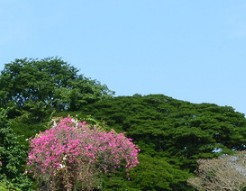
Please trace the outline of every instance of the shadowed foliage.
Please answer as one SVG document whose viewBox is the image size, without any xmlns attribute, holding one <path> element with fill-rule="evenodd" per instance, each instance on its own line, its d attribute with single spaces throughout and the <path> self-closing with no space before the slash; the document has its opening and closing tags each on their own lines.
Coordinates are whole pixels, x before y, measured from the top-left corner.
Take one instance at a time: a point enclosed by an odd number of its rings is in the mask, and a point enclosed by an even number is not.
<svg viewBox="0 0 246 191">
<path fill-rule="evenodd" d="M 70 115 L 83 120 L 87 120 L 91 123 L 98 124 L 106 129 L 113 129 L 117 132 L 125 132 L 126 136 L 132 138 L 134 143 L 141 149 L 139 166 L 132 170 L 126 175 L 120 171 L 116 174 L 109 174 L 103 177 L 103 190 L 160 191 L 175 190 L 173 191 L 195 190 L 187 184 L 187 179 L 192 176 L 197 166 L 197 159 L 209 159 L 225 154 L 231 154 L 235 151 L 245 150 L 246 134 L 246 121 L 244 114 L 237 112 L 230 106 L 220 106 L 208 103 L 196 104 L 179 100 L 163 95 L 138 95 L 113 97 L 113 93 L 105 86 L 96 81 L 78 74 L 78 70 L 60 59 L 56 58 L 38 60 L 28 59 L 18 59 L 6 65 L 0 76 L 0 108 L 7 108 L 8 119 L 4 117 L 5 121 L 0 128 L 4 130 L 5 137 L 14 137 L 13 133 L 18 135 L 17 143 L 25 145 L 23 151 L 27 153 L 28 143 L 26 139 L 50 127 L 50 121 L 53 116 L 57 117 Z M 8 170 L 5 162 L 5 167 L 0 167 L 1 172 L 9 177 L 15 176 L 14 168 Z M 8 154 L 10 162 L 16 160 L 17 155 L 11 155 L 11 152 L 19 151 L 19 144 L 13 143 L 13 149 Z M 0 145 L 2 153 L 6 151 L 8 142 L 3 142 L 4 146 Z M 23 166 L 19 165 L 15 172 L 23 172 Z M 25 158 L 21 157 L 17 162 L 24 164 Z M 0 157 L 8 157 L 6 153 Z"/>
</svg>

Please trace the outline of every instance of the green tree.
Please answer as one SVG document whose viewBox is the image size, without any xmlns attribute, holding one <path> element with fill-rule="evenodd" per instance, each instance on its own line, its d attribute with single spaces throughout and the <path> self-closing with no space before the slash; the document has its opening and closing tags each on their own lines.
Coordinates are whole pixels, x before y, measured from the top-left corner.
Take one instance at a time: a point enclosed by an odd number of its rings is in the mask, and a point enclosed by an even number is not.
<svg viewBox="0 0 246 191">
<path fill-rule="evenodd" d="M 50 58 L 38 60 L 30 59 L 18 59 L 8 64 L 6 64 L 0 76 L 0 84 L 1 88 L 0 93 L 0 107 L 6 108 L 10 107 L 12 117 L 25 113 L 27 116 L 37 120 L 41 119 L 48 114 L 54 109 L 57 111 L 72 110 L 77 110 L 87 104 L 92 103 L 106 97 L 112 96 L 113 92 L 108 89 L 105 85 L 101 85 L 98 81 L 90 79 L 78 74 L 78 71 L 75 67 L 71 66 L 59 58 Z"/>
<path fill-rule="evenodd" d="M 116 97 L 102 100 L 82 108 L 82 113 L 87 114 L 93 113 L 95 118 L 99 120 L 104 121 L 110 126 L 114 127 L 118 131 L 125 131 L 127 136 L 131 137 L 140 148 L 142 154 L 155 158 L 165 158 L 167 162 L 176 166 L 183 170 L 187 170 L 193 173 L 197 165 L 196 160 L 200 158 L 212 158 L 224 154 L 230 154 L 234 150 L 245 150 L 246 124 L 246 120 L 243 114 L 234 111 L 232 107 L 226 106 L 222 107 L 215 104 L 210 104 L 206 103 L 200 104 L 195 104 L 171 98 L 164 95 L 158 95 L 136 96 Z M 142 168 L 139 174 L 148 173 L 149 169 Z"/>
</svg>

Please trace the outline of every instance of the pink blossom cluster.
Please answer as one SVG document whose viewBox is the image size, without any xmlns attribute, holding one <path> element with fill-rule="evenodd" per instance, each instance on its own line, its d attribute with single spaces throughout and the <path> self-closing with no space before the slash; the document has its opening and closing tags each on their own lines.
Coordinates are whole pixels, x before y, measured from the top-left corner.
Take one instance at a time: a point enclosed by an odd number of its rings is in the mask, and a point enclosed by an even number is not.
<svg viewBox="0 0 246 191">
<path fill-rule="evenodd" d="M 31 171 L 37 174 L 50 174 L 55 175 L 65 167 L 71 171 L 81 169 L 85 169 L 82 167 L 88 166 L 88 168 L 96 168 L 97 171 L 105 173 L 114 169 L 122 167 L 129 169 L 135 167 L 138 163 L 138 157 L 139 150 L 135 144 L 133 144 L 132 140 L 128 138 L 122 133 L 117 134 L 115 131 L 106 132 L 91 126 L 84 122 L 78 122 L 72 118 L 68 117 L 63 119 L 54 127 L 39 134 L 30 141 L 30 149 L 28 159 L 28 165 Z"/>
</svg>

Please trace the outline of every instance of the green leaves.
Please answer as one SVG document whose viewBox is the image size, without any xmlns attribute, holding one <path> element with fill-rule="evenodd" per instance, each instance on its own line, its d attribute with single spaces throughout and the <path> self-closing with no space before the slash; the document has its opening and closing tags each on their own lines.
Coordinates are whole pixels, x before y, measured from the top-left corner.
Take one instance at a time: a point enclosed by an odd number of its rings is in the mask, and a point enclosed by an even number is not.
<svg viewBox="0 0 246 191">
<path fill-rule="evenodd" d="M 136 181 L 133 185 L 144 184 L 140 190 L 170 190 L 176 188 L 176 190 L 186 190 L 189 188 L 178 189 L 175 187 L 185 186 L 185 183 L 180 185 L 181 178 L 183 181 L 187 176 L 187 174 L 183 174 L 177 171 L 180 175 L 180 182 L 177 176 L 170 178 L 170 175 L 176 172 L 175 167 L 185 173 L 186 171 L 193 172 L 196 167 L 196 160 L 200 158 L 210 158 L 215 157 L 224 153 L 228 154 L 232 152 L 232 149 L 245 149 L 246 125 L 246 120 L 241 113 L 235 112 L 233 108 L 227 106 L 221 107 L 214 104 L 192 104 L 188 102 L 173 99 L 163 95 L 156 95 L 138 96 L 116 97 L 102 100 L 82 108 L 82 112 L 86 114 L 92 114 L 99 120 L 105 121 L 109 125 L 113 127 L 118 131 L 125 131 L 127 136 L 131 137 L 140 148 L 145 160 L 140 161 Z M 169 174 L 164 170 L 165 168 L 175 170 Z M 157 183 L 160 176 L 164 181 L 161 183 Z M 163 171 L 162 175 L 158 173 L 161 168 Z M 156 167 L 152 166 L 152 162 Z M 173 182 L 172 186 L 169 182 Z"/>
<path fill-rule="evenodd" d="M 166 159 L 164 158 L 153 158 L 149 156 L 145 155 L 140 155 L 140 163 L 138 167 L 130 173 L 132 181 L 136 187 L 140 190 L 173 190 L 174 187 L 178 188 L 182 190 L 181 188 L 185 187 L 186 181 L 186 179 L 191 175 L 188 173 L 180 170 L 176 167 L 168 163 Z"/>
<path fill-rule="evenodd" d="M 196 104 L 174 99 L 164 95 L 152 95 L 142 96 L 138 94 L 124 97 L 113 97 L 113 92 L 99 82 L 79 74 L 77 69 L 58 58 L 48 58 L 39 60 L 29 59 L 18 59 L 6 65 L 0 76 L 0 107 L 8 110 L 8 117 L 12 120 L 6 121 L 6 112 L 0 111 L 0 159 L 2 163 L 0 170 L 0 176 L 10 178 L 16 177 L 22 170 L 21 164 L 25 155 L 19 146 L 13 131 L 23 136 L 17 139 L 26 144 L 25 139 L 45 129 L 49 118 L 55 112 L 66 116 L 70 114 L 85 116 L 92 116 L 96 121 L 100 121 L 120 132 L 124 131 L 141 148 L 140 166 L 129 173 L 130 177 L 125 177 L 121 174 L 111 177 L 104 177 L 107 182 L 104 190 L 190 190 L 184 182 L 190 174 L 186 172 L 193 172 L 196 166 L 196 160 L 200 158 L 211 158 L 226 153 L 230 153 L 234 150 L 245 150 L 246 126 L 246 119 L 242 113 L 235 112 L 233 108 L 228 106 L 222 107 L 210 103 Z"/>
<path fill-rule="evenodd" d="M 22 181 L 24 179 L 28 182 L 26 178 L 25 178 L 23 174 L 24 170 L 24 166 L 23 165 L 26 159 L 26 154 L 23 147 L 20 145 L 15 134 L 14 134 L 12 129 L 10 128 L 9 123 L 7 119 L 6 111 L 2 109 L 0 111 L 0 159 L 1 163 L 0 170 L 0 180 L 4 180 L 6 182 L 4 183 L 0 184 L 0 186 L 4 187 L 5 183 L 6 183 L 6 188 L 11 188 L 8 183 L 8 180 L 9 181 L 16 184 L 19 183 L 24 185 Z"/>
<path fill-rule="evenodd" d="M 0 107 L 6 108 L 11 107 L 11 117 L 15 117 L 26 111 L 30 112 L 29 118 L 35 121 L 39 121 L 50 114 L 55 109 L 56 111 L 77 110 L 87 104 L 95 102 L 105 97 L 110 97 L 113 93 L 105 85 L 101 85 L 98 81 L 92 80 L 83 76 L 78 74 L 78 70 L 65 62 L 58 58 L 50 58 L 38 60 L 28 59 L 18 59 L 6 65 L 0 76 L 0 84 L 1 88 L 0 93 Z"/>
</svg>

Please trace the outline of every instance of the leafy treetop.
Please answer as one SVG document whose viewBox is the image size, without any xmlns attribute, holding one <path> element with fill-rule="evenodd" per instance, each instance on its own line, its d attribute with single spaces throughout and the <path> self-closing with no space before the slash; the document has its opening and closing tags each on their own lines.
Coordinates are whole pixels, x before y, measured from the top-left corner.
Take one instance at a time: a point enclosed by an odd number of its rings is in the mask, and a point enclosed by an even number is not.
<svg viewBox="0 0 246 191">
<path fill-rule="evenodd" d="M 30 111 L 35 117 L 42 117 L 48 109 L 54 108 L 58 111 L 71 110 L 77 110 L 87 104 L 92 103 L 106 97 L 110 96 L 114 93 L 108 89 L 105 85 L 101 85 L 98 81 L 90 79 L 78 74 L 78 69 L 70 65 L 58 58 L 49 58 L 38 60 L 30 59 L 24 58 L 26 59 L 18 59 L 6 65 L 0 76 L 0 84 L 1 88 L 0 93 L 0 107 L 6 108 L 9 107 L 13 109 L 13 115 L 16 116 L 20 110 Z"/>
</svg>

